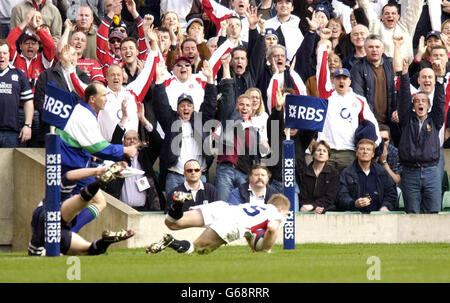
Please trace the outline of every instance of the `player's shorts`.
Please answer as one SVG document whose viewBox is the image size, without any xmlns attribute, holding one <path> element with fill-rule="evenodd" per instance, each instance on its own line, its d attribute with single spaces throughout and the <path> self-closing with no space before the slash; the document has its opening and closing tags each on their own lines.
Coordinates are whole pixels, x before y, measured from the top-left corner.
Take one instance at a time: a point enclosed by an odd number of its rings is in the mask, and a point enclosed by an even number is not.
<svg viewBox="0 0 450 303">
<path fill-rule="evenodd" d="M 221 201 L 217 201 L 215 202 L 191 207 L 190 209 L 200 209 L 202 213 L 205 225 L 213 230 L 227 243 L 235 241 L 243 237 L 245 230 L 239 223 L 238 217 L 235 211 L 240 209 L 235 207 L 231 207 L 227 202 Z"/>
<path fill-rule="evenodd" d="M 29 255 L 34 255 L 33 251 L 41 251 L 45 246 L 45 214 L 43 206 L 38 206 L 33 213 L 32 218 L 31 224 L 32 232 L 32 237 L 29 246 Z M 61 220 L 61 230 L 60 251 L 62 254 L 66 254 L 70 247 L 72 237 L 72 233 L 70 230 L 71 226 L 63 220 Z"/>
</svg>

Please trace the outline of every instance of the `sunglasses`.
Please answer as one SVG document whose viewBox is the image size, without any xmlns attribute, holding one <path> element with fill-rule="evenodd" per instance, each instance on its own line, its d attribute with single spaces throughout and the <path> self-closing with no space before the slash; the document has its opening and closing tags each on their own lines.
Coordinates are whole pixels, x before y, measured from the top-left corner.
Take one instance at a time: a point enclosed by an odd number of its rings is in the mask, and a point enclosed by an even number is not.
<svg viewBox="0 0 450 303">
<path fill-rule="evenodd" d="M 119 39 L 111 39 L 110 42 L 112 44 L 119 43 L 122 41 Z"/>
<path fill-rule="evenodd" d="M 201 171 L 202 170 L 198 168 L 196 169 L 187 169 L 185 170 L 189 173 L 196 172 L 196 173 Z"/>
<path fill-rule="evenodd" d="M 192 65 L 189 63 L 184 63 L 186 64 L 178 63 L 176 65 L 177 67 L 181 67 L 186 66 L 184 67 L 189 67 Z"/>
</svg>

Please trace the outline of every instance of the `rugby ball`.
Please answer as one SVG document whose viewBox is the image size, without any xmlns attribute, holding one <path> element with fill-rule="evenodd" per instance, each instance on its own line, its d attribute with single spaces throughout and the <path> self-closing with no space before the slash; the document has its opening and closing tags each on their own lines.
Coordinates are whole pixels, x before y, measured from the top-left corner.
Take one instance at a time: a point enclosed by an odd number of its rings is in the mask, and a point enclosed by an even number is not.
<svg viewBox="0 0 450 303">
<path fill-rule="evenodd" d="M 263 249 L 263 245 L 265 232 L 267 230 L 260 228 L 262 229 L 258 229 L 252 233 L 252 237 L 251 242 L 255 251 L 260 251 Z"/>
</svg>

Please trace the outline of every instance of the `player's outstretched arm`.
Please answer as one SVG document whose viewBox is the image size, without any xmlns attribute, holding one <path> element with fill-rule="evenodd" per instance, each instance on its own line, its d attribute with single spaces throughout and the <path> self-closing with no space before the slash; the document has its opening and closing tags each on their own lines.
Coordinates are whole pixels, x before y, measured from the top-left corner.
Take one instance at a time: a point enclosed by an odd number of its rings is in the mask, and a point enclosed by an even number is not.
<svg viewBox="0 0 450 303">
<path fill-rule="evenodd" d="M 261 252 L 270 253 L 271 249 L 275 242 L 277 238 L 279 229 L 281 222 L 278 220 L 273 220 L 268 223 L 266 232 L 265 233 L 263 245 L 263 250 L 262 248 Z"/>
</svg>

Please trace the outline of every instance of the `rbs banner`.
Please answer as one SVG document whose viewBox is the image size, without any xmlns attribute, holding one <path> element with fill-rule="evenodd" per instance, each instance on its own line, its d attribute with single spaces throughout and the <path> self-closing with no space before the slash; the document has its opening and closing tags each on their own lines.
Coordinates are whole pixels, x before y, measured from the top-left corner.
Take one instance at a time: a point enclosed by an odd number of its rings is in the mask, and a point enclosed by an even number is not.
<svg viewBox="0 0 450 303">
<path fill-rule="evenodd" d="M 285 127 L 288 128 L 309 130 L 322 131 L 327 112 L 328 100 L 309 96 L 291 95 L 286 95 L 285 116 Z"/>
<path fill-rule="evenodd" d="M 45 99 L 43 107 L 42 119 L 43 121 L 60 129 L 64 129 L 67 122 L 75 106 L 78 102 L 77 96 L 67 91 L 60 89 L 50 82 L 46 87 L 46 92 Z"/>
</svg>

